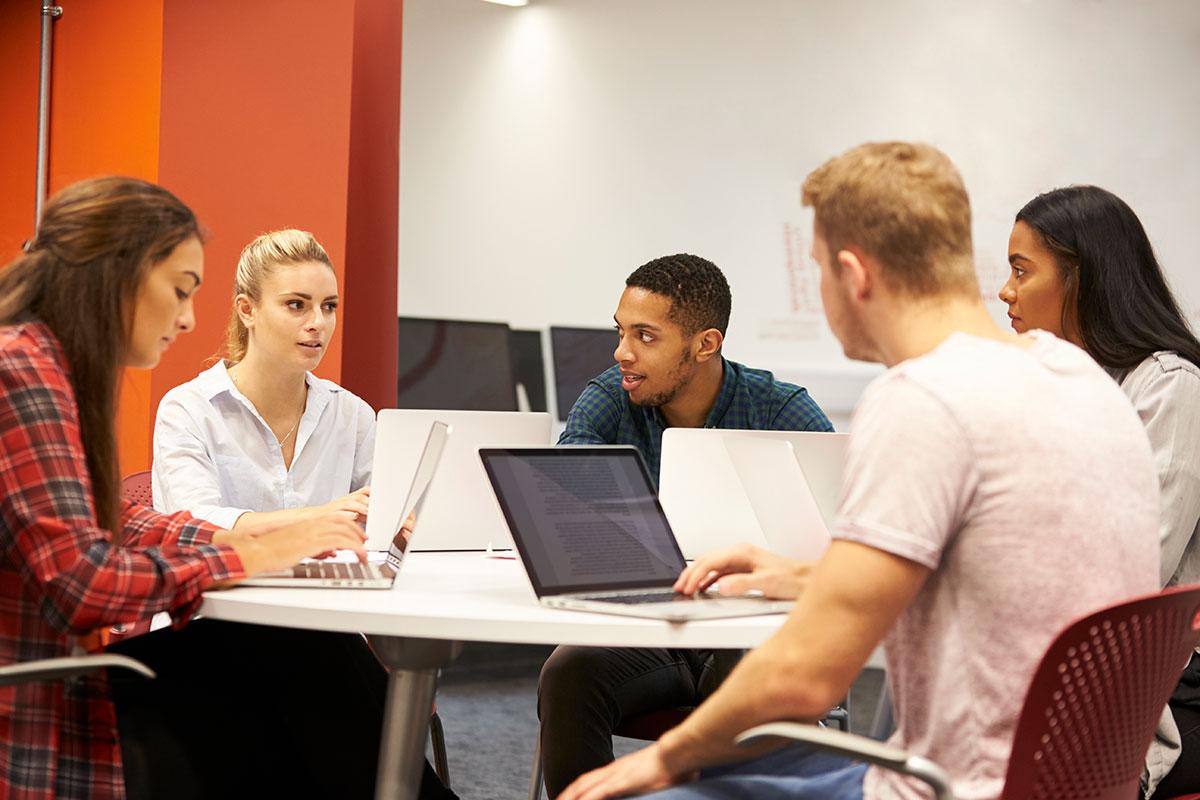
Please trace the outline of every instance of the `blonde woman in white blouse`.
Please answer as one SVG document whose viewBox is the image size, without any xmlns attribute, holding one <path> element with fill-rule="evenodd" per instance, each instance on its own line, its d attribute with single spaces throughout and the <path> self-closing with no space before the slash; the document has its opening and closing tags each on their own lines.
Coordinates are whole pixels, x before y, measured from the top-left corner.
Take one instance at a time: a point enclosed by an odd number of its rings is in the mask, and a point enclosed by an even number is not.
<svg viewBox="0 0 1200 800">
<path fill-rule="evenodd" d="M 311 374 L 321 361 L 335 331 L 339 301 L 337 279 L 329 256 L 311 233 L 291 229 L 262 234 L 245 247 L 238 262 L 226 357 L 192 380 L 169 391 L 160 404 L 155 424 L 152 487 L 155 508 L 161 511 L 185 510 L 231 530 L 250 524 L 278 522 L 334 511 L 366 517 L 373 451 L 375 416 L 368 404 L 348 390 Z"/>
<path fill-rule="evenodd" d="M 339 301 L 337 282 L 330 257 L 311 233 L 290 229 L 263 234 L 246 246 L 238 262 L 226 357 L 192 380 L 170 391 L 160 403 L 154 432 L 153 495 L 156 509 L 185 510 L 230 529 L 261 527 L 335 511 L 365 519 L 373 454 L 375 415 L 366 402 L 336 384 L 313 376 L 335 331 Z M 385 701 L 386 675 L 360 636 L 341 638 L 340 656 L 359 679 L 350 718 L 354 727 L 370 730 L 380 725 L 374 715 Z M 425 800 L 452 800 L 457 796 L 442 785 L 426 761 L 419 796 Z"/>
<path fill-rule="evenodd" d="M 1200 345 L 1171 294 L 1146 233 L 1134 212 L 1115 195 L 1093 186 L 1076 186 L 1040 194 L 1018 213 L 1009 244 L 1010 277 L 998 295 L 1008 306 L 1013 328 L 1020 332 L 1041 327 L 1082 347 L 1118 381 L 1143 421 L 1155 456 L 1161 494 L 1161 581 L 1164 586 L 1200 583 Z M 1143 783 L 1144 796 L 1170 797 L 1200 792 L 1200 652 L 1186 668 L 1148 754 Z"/>
</svg>

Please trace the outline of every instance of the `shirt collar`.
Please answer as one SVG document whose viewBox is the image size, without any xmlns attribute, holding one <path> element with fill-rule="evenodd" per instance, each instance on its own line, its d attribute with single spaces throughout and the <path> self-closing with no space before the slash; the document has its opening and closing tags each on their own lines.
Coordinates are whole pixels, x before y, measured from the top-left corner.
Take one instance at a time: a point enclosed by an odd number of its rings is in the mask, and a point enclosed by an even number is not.
<svg viewBox="0 0 1200 800">
<path fill-rule="evenodd" d="M 723 377 L 720 391 L 713 406 L 710 411 L 705 423 L 706 428 L 717 428 L 732 404 L 736 391 L 737 385 L 737 375 L 731 364 L 722 356 Z"/>
<path fill-rule="evenodd" d="M 718 427 L 731 405 L 735 396 L 738 382 L 738 376 L 733 364 L 722 357 L 723 376 L 720 391 L 707 417 L 704 425 L 705 429 Z M 658 406 L 651 409 L 653 419 L 661 429 L 667 429 L 667 423 Z"/>
<path fill-rule="evenodd" d="M 229 375 L 223 359 L 219 359 L 214 365 L 203 372 L 196 378 L 196 384 L 206 399 L 211 400 L 223 393 L 233 393 L 235 387 Z M 310 404 L 314 398 L 323 398 L 340 390 L 339 386 L 318 378 L 310 372 L 306 372 L 305 379 L 310 398 Z"/>
</svg>

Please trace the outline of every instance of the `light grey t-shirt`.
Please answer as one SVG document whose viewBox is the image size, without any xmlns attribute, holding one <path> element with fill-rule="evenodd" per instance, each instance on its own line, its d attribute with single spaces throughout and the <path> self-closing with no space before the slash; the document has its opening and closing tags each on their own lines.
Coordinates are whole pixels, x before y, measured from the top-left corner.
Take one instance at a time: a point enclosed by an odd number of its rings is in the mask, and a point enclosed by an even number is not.
<svg viewBox="0 0 1200 800">
<path fill-rule="evenodd" d="M 1083 351 L 1046 333 L 1035 332 L 1029 348 L 955 333 L 931 353 L 896 365 L 868 387 L 853 415 L 836 536 L 905 557 L 933 570 L 884 643 L 897 724 L 892 744 L 941 764 L 952 778 L 955 795 L 963 800 L 987 800 L 1000 795 L 1016 720 L 1033 671 L 1053 637 L 1072 619 L 1132 595 L 1154 591 L 1158 584 L 1158 487 L 1150 447 L 1140 421 L 1115 383 Z M 872 767 L 863 785 L 866 799 L 928 797 L 923 785 Z"/>
</svg>

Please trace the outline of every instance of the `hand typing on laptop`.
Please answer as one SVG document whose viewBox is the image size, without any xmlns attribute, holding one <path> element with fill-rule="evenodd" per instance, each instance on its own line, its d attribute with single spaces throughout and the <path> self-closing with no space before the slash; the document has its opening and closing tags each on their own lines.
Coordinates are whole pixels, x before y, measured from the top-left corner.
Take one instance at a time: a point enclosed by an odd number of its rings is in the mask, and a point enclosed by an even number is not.
<svg viewBox="0 0 1200 800">
<path fill-rule="evenodd" d="M 347 513 L 337 512 L 285 525 L 259 526 L 246 531 L 224 531 L 213 536 L 214 543 L 229 545 L 237 552 L 248 577 L 263 572 L 288 568 L 305 558 L 341 549 L 353 551 L 360 562 L 366 563 L 365 532 Z"/>
<path fill-rule="evenodd" d="M 673 587 L 674 591 L 689 596 L 715 587 L 721 596 L 742 596 L 755 593 L 774 599 L 796 599 L 806 586 L 814 566 L 813 562 L 794 560 L 748 544 L 742 545 L 704 555 L 685 568 L 680 574 Z"/>
</svg>

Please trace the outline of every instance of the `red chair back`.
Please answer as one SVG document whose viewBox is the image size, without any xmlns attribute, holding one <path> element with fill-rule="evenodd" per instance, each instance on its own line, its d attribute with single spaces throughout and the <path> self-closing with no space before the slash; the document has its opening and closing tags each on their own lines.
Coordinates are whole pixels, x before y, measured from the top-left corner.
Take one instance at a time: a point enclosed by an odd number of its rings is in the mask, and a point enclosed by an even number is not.
<svg viewBox="0 0 1200 800">
<path fill-rule="evenodd" d="M 1172 589 L 1117 604 L 1077 620 L 1058 635 L 1036 670 L 1017 725 L 1002 800 L 1130 800 L 1137 797 L 1145 756 L 1162 712 L 1200 636 L 1200 585 Z"/>
<path fill-rule="evenodd" d="M 125 477 L 122 482 L 122 496 L 136 504 L 147 506 L 152 506 L 151 472 L 147 470 L 133 473 Z"/>
</svg>

